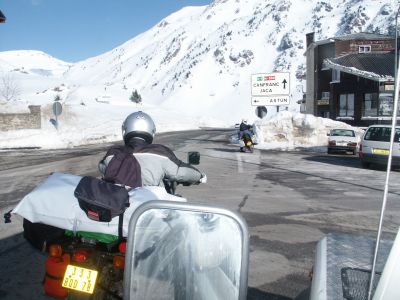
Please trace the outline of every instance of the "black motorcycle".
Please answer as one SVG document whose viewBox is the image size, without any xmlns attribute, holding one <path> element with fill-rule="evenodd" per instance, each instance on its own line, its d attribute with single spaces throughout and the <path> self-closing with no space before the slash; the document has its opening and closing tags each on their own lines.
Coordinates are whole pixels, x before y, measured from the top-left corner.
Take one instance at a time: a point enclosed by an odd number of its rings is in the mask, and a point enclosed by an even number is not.
<svg viewBox="0 0 400 300">
<path fill-rule="evenodd" d="M 240 141 L 241 145 L 240 150 L 242 152 L 248 152 L 253 153 L 254 149 L 254 143 L 252 139 L 252 131 L 248 130 L 246 130 L 241 134 Z"/>
</svg>

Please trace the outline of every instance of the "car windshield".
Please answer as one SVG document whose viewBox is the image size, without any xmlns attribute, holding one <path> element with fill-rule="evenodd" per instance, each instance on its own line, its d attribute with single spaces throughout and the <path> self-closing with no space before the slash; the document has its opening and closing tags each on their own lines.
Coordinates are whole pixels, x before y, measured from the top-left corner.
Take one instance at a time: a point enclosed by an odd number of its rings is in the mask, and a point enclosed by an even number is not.
<svg viewBox="0 0 400 300">
<path fill-rule="evenodd" d="M 364 139 L 366 140 L 377 141 L 390 142 L 391 128 L 389 127 L 372 127 L 370 128 L 369 128 L 365 135 Z M 400 134 L 400 128 L 396 128 L 395 139 L 394 137 L 394 142 L 400 142 L 399 140 Z"/>
<path fill-rule="evenodd" d="M 332 130 L 331 131 L 331 136 L 343 136 L 354 137 L 355 135 L 354 131 L 352 130 L 336 129 Z"/>
</svg>

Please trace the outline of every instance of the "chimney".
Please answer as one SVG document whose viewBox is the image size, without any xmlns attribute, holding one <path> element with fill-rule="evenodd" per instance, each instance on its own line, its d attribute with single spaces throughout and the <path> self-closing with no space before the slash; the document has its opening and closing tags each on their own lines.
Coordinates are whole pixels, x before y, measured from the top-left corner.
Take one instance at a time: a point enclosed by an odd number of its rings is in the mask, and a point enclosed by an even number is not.
<svg viewBox="0 0 400 300">
<path fill-rule="evenodd" d="M 308 48 L 310 44 L 314 43 L 314 40 L 315 32 L 310 32 L 312 33 L 307 33 L 306 36 L 306 48 Z"/>
</svg>

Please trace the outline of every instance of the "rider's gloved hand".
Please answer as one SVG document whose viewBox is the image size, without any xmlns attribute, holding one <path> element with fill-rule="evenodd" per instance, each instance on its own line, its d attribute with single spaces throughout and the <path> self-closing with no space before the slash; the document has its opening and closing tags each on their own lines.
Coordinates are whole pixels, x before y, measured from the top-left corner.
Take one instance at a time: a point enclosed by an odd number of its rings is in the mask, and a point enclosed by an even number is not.
<svg viewBox="0 0 400 300">
<path fill-rule="evenodd" d="M 205 173 L 202 173 L 202 175 L 199 181 L 201 183 L 206 183 L 207 181 L 207 177 Z"/>
</svg>

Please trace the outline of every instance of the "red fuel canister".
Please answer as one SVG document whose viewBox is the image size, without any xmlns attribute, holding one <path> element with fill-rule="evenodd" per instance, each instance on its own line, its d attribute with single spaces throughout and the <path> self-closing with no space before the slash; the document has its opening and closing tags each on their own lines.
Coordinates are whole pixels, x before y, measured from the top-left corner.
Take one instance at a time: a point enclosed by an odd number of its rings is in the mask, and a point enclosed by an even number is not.
<svg viewBox="0 0 400 300">
<path fill-rule="evenodd" d="M 57 298 L 64 299 L 68 294 L 68 289 L 62 287 L 62 282 L 67 265 L 70 263 L 70 254 L 65 254 L 61 257 L 53 257 L 49 256 L 45 263 L 45 271 L 46 271 L 44 283 L 44 291 L 46 295 Z"/>
</svg>

